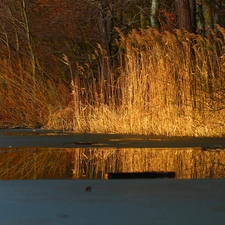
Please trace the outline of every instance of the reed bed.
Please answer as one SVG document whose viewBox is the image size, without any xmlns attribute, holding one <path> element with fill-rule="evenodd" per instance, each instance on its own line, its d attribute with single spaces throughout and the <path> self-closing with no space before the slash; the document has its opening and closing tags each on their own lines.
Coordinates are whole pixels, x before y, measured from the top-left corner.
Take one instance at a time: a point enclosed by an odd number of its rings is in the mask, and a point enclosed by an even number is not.
<svg viewBox="0 0 225 225">
<path fill-rule="evenodd" d="M 24 62 L 17 60 L 12 63 L 10 59 L 8 60 L 0 59 L 0 127 L 41 127 L 45 125 L 52 114 L 61 110 L 67 105 L 70 97 L 70 92 L 63 83 L 56 76 L 54 80 L 45 74 L 38 72 L 35 75 L 30 73 L 29 68 L 26 68 L 26 64 L 30 64 L 28 60 Z"/>
<path fill-rule="evenodd" d="M 177 179 L 208 178 L 225 178 L 225 150 L 215 150 L 203 151 L 199 149 L 140 149 L 136 148 L 126 149 L 117 149 L 113 148 L 101 149 L 94 148 L 62 149 L 22 148 L 18 149 L 1 149 L 0 156 L 0 179 L 86 179 L 105 179 L 106 174 L 110 172 L 137 172 L 160 171 L 175 171 Z"/>
<path fill-rule="evenodd" d="M 81 65 L 71 61 L 65 54 L 61 60 L 68 68 L 69 74 L 67 79 L 71 79 L 71 86 L 67 87 L 60 74 L 57 62 L 53 74 L 47 74 L 41 70 L 41 66 L 37 64 L 36 72 L 31 73 L 29 58 L 15 61 L 1 59 L 0 78 L 0 127 L 15 125 L 52 128 L 70 130 L 76 132 L 116 133 L 137 134 L 147 134 L 175 136 L 223 136 L 225 132 L 225 37 L 225 30 L 218 26 L 218 33 L 210 32 L 207 38 L 182 30 L 177 30 L 173 33 L 167 32 L 161 33 L 157 30 L 151 28 L 134 30 L 126 36 L 118 29 L 120 37 L 115 42 L 113 48 L 115 53 L 112 59 L 108 59 L 104 50 L 99 44 L 90 57 L 90 61 Z"/>
<path fill-rule="evenodd" d="M 99 66 L 97 71 L 90 70 L 90 66 L 77 69 L 76 75 L 72 81 L 72 89 L 73 101 L 71 105 L 72 109 L 67 124 L 68 128 L 78 132 L 87 131 L 91 132 L 108 133 L 149 134 L 177 136 L 222 136 L 225 132 L 225 88 L 225 65 L 224 36 L 218 38 L 218 34 L 212 32 L 207 39 L 183 30 L 177 30 L 173 33 L 166 32 L 162 33 L 151 28 L 146 29 L 134 30 L 126 36 L 119 30 L 120 38 L 116 43 L 118 50 L 114 60 L 115 68 L 109 75 L 105 76 L 102 68 L 105 64 L 106 56 L 100 46 L 93 56 L 93 60 L 97 61 Z M 55 127 L 62 127 L 61 113 L 55 116 L 48 125 Z M 225 34 L 225 29 L 218 27 L 221 36 Z"/>
</svg>

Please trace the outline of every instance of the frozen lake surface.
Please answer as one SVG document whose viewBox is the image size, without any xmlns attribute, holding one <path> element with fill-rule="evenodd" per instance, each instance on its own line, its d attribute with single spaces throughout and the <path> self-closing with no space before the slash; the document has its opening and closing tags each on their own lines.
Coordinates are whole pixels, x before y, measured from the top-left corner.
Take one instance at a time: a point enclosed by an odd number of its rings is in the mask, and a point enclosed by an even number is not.
<svg viewBox="0 0 225 225">
<path fill-rule="evenodd" d="M 37 147 L 60 148 L 77 148 L 88 147 L 103 148 L 107 147 L 128 148 L 188 148 L 192 147 L 213 148 L 217 147 L 225 149 L 225 138 L 208 138 L 186 137 L 175 137 L 157 136 L 135 135 L 111 134 L 93 134 L 89 133 L 77 134 L 60 132 L 56 131 L 23 129 L 0 129 L 0 148 L 6 148 L 10 147 L 14 148 L 21 147 Z"/>
<path fill-rule="evenodd" d="M 0 181 L 0 225 L 7 225 L 92 225 L 167 225 L 171 224 L 188 225 L 192 224 L 201 225 L 224 224 L 225 220 L 225 179 L 179 180 L 164 179 L 162 180 L 155 179 L 153 180 L 49 180 L 7 181 Z M 86 191 L 86 187 L 91 187 L 91 190 Z"/>
<path fill-rule="evenodd" d="M 122 225 L 189 225 L 193 224 L 200 225 L 225 224 L 225 179 L 191 179 L 187 180 L 173 179 L 130 179 L 108 180 L 0 180 L 0 225 Z M 20 153 L 13 150 L 19 147 L 23 152 L 23 148 L 32 147 L 39 148 L 43 147 L 60 149 L 93 148 L 101 149 L 114 147 L 119 150 L 126 148 L 138 148 L 143 150 L 143 148 L 169 148 L 172 152 L 175 147 L 183 149 L 190 148 L 197 149 L 205 154 L 204 150 L 208 150 L 214 154 L 212 159 L 221 167 L 219 159 L 225 147 L 225 138 L 215 138 L 161 137 L 138 135 L 100 134 L 77 134 L 54 131 L 23 129 L 0 129 L 0 150 L 2 154 L 7 160 L 0 162 L 2 166 L 2 172 L 13 167 L 19 170 L 20 161 L 15 164 L 15 157 L 12 164 L 9 163 L 10 157 L 6 158 L 12 153 L 13 158 Z M 33 159 L 28 153 L 29 164 L 39 154 L 35 151 L 29 150 L 33 155 Z M 35 171 L 39 168 L 33 166 Z M 34 160 L 33 165 L 38 162 Z M 25 171 L 26 167 L 20 169 Z M 216 150 L 215 152 L 209 150 Z"/>
</svg>

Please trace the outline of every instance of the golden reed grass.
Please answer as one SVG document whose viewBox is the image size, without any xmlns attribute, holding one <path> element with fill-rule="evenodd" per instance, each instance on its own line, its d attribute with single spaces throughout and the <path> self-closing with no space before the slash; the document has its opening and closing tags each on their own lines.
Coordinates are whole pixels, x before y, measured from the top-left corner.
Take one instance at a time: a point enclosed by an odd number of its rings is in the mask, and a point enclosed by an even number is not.
<svg viewBox="0 0 225 225">
<path fill-rule="evenodd" d="M 19 148 L 17 149 L 5 149 L 1 149 L 0 156 L 0 179 L 72 179 L 86 179 L 90 178 L 95 179 L 104 179 L 106 174 L 110 172 L 137 172 L 160 171 L 175 171 L 177 179 L 206 178 L 221 178 L 225 177 L 225 150 L 217 150 L 203 151 L 199 149 L 150 149 L 146 148 L 142 149 L 135 148 L 127 149 L 104 148 L 104 149 L 91 148 L 65 149 L 53 149 Z"/>
<path fill-rule="evenodd" d="M 68 100 L 70 93 L 69 91 L 60 79 L 59 80 L 55 74 L 55 81 L 49 77 L 45 74 L 37 73 L 35 79 L 29 71 L 29 68 L 26 68 L 26 64 L 29 64 L 29 60 L 22 62 L 19 60 L 12 62 L 9 60 L 0 59 L 0 127 L 12 127 L 16 126 L 23 127 L 37 127 L 45 125 L 49 119 L 52 114 L 61 110 L 68 104 Z"/>
<path fill-rule="evenodd" d="M 126 36 L 119 30 L 120 38 L 114 42 L 115 55 L 111 64 L 106 56 L 104 49 L 99 45 L 88 62 L 82 66 L 78 65 L 74 69 L 65 54 L 62 61 L 68 66 L 71 76 L 71 88 L 66 87 L 61 78 L 59 71 L 53 71 L 54 76 L 39 72 L 33 77 L 26 66 L 29 62 L 19 60 L 12 65 L 9 61 L 1 59 L 0 78 L 0 126 L 15 124 L 23 126 L 43 126 L 47 128 L 70 130 L 77 132 L 144 134 L 179 136 L 223 136 L 225 132 L 225 88 L 225 30 L 218 26 L 219 35 L 212 32 L 207 38 L 181 30 L 177 30 L 173 33 L 165 32 L 161 33 L 153 28 L 134 30 Z M 107 69 L 108 75 L 104 74 Z"/>
<path fill-rule="evenodd" d="M 119 30 L 120 38 L 117 42 L 118 52 L 114 61 L 117 70 L 112 71 L 110 76 L 105 77 L 102 69 L 106 56 L 100 46 L 93 59 L 99 62 L 99 69 L 95 72 L 90 70 L 90 66 L 82 69 L 82 76 L 79 68 L 75 77 L 72 82 L 72 94 L 74 100 L 70 107 L 54 115 L 47 125 L 50 127 L 61 128 L 66 126 L 76 132 L 123 133 L 132 134 L 147 134 L 181 136 L 222 136 L 225 132 L 225 88 L 225 53 L 224 49 L 225 37 L 225 29 L 218 27 L 221 37 L 212 32 L 207 39 L 183 30 L 176 30 L 174 34 L 167 32 L 161 33 L 153 28 L 134 30 L 126 36 Z M 63 122 L 67 117 L 68 121 Z"/>
</svg>

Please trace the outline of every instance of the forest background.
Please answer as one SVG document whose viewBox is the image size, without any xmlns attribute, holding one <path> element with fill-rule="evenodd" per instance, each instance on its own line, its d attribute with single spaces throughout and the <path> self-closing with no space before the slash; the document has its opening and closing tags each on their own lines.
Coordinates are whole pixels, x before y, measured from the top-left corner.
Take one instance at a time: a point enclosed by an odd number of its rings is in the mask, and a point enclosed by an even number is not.
<svg viewBox="0 0 225 225">
<path fill-rule="evenodd" d="M 122 133 L 187 136 L 223 136 L 225 132 L 225 28 L 225 0 L 76 0 L 0 0 L 0 127 L 40 127 L 69 130 L 80 132 Z"/>
</svg>

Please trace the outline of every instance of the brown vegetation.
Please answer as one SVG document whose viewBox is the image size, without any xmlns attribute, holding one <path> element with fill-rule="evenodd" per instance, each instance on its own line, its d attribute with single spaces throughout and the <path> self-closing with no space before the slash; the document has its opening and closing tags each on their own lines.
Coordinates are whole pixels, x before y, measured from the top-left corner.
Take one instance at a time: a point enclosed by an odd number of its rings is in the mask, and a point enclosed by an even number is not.
<svg viewBox="0 0 225 225">
<path fill-rule="evenodd" d="M 225 125 L 224 118 L 225 114 L 224 101 L 225 97 L 224 80 L 225 75 L 224 65 L 225 61 L 224 48 L 224 37 L 219 38 L 212 32 L 210 38 L 206 38 L 188 32 L 184 30 L 177 30 L 174 34 L 167 32 L 161 33 L 154 29 L 150 28 L 143 30 L 135 30 L 126 37 L 120 32 L 120 38 L 117 43 L 118 48 L 117 59 L 117 70 L 106 77 L 102 74 L 101 62 L 105 59 L 104 50 L 100 47 L 93 57 L 100 61 L 97 76 L 90 70 L 91 64 L 85 68 L 80 68 L 72 82 L 73 103 L 70 107 L 58 112 L 51 117 L 48 124 L 49 127 L 70 129 L 79 132 L 85 131 L 107 133 L 128 133 L 184 136 L 222 136 L 225 132 Z M 225 35 L 224 28 L 218 27 L 222 35 Z M 65 128 L 65 118 L 68 118 Z"/>
<path fill-rule="evenodd" d="M 204 31 L 205 35 L 190 33 L 182 29 L 177 29 L 177 16 L 174 10 L 173 1 L 129 1 L 73 1 L 69 0 L 61 1 L 48 1 L 42 0 L 34 1 L 20 0 L 16 2 L 9 0 L 2 0 L 0 6 L 0 55 L 0 127 L 40 127 L 70 130 L 78 132 L 127 133 L 138 134 L 206 136 L 221 136 L 225 134 L 224 111 L 224 75 L 225 71 L 224 30 L 221 26 L 214 26 Z M 223 11 L 213 9 L 221 21 Z M 156 29 L 148 27 L 151 23 L 155 24 Z M 196 7 L 192 7 L 192 14 L 196 12 Z M 151 17 L 151 11 L 154 11 L 154 18 Z M 213 3 L 213 7 L 218 7 L 217 3 Z M 212 24 L 217 22 L 216 17 Z M 83 15 L 88 16 L 84 20 Z"/>
</svg>

